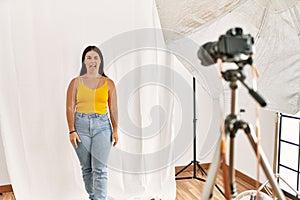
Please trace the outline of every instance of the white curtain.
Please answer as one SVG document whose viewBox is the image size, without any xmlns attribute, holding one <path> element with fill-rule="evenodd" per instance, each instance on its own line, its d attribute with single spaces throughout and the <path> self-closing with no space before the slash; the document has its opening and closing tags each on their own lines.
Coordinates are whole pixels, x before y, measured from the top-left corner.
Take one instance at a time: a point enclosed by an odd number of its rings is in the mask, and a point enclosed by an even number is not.
<svg viewBox="0 0 300 200">
<path fill-rule="evenodd" d="M 173 57 L 164 51 L 157 51 L 164 48 L 164 42 L 159 31 L 155 29 L 160 27 L 154 1 L 127 0 L 98 1 L 94 0 L 81 1 L 9 0 L 1 0 L 0 5 L 0 22 L 1 26 L 0 37 L 1 42 L 0 53 L 1 64 L 0 69 L 0 131 L 10 178 L 16 198 L 20 200 L 65 200 L 88 199 L 82 181 L 79 163 L 69 141 L 65 112 L 65 94 L 69 81 L 80 73 L 81 53 L 87 45 L 97 45 L 103 50 L 105 73 L 114 80 L 117 86 L 120 124 L 120 143 L 112 151 L 108 165 L 109 171 L 109 182 L 108 191 L 109 199 L 175 199 L 176 191 L 174 176 L 174 162 L 180 155 L 181 149 L 174 146 L 184 148 L 191 139 L 181 140 L 180 125 L 173 123 L 182 119 L 182 114 L 174 115 L 178 108 L 180 112 L 180 98 L 183 94 L 173 90 L 176 73 L 172 68 Z"/>
</svg>

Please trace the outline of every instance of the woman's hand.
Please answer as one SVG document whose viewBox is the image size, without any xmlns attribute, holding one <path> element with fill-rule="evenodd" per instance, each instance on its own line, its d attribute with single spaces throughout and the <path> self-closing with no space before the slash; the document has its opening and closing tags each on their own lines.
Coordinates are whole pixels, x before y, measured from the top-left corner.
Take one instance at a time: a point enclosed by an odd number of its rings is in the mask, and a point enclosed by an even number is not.
<svg viewBox="0 0 300 200">
<path fill-rule="evenodd" d="M 118 142 L 118 136 L 117 131 L 113 131 L 112 136 L 112 145 L 115 146 L 116 146 L 116 145 Z"/>
<path fill-rule="evenodd" d="M 81 142 L 81 141 L 77 133 L 75 132 L 74 132 L 70 134 L 70 141 L 75 148 L 77 148 L 78 147 L 77 142 Z"/>
</svg>

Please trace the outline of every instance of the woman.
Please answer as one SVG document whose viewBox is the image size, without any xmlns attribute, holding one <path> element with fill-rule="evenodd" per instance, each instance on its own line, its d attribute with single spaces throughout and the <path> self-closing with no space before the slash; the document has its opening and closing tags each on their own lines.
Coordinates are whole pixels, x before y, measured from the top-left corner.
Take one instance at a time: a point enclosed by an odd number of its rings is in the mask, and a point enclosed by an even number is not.
<svg viewBox="0 0 300 200">
<path fill-rule="evenodd" d="M 103 57 L 100 49 L 95 46 L 88 46 L 84 51 L 82 57 L 82 67 L 80 76 L 75 78 L 70 82 L 67 93 L 66 111 L 71 143 L 74 146 L 82 168 L 82 174 L 86 190 L 89 194 L 89 198 L 95 200 L 101 200 L 106 199 L 107 193 L 107 162 L 111 146 L 115 146 L 118 142 L 117 124 L 118 118 L 117 100 L 116 89 L 113 81 L 106 76 L 103 71 Z M 110 120 L 107 113 L 107 104 L 109 108 Z"/>
</svg>

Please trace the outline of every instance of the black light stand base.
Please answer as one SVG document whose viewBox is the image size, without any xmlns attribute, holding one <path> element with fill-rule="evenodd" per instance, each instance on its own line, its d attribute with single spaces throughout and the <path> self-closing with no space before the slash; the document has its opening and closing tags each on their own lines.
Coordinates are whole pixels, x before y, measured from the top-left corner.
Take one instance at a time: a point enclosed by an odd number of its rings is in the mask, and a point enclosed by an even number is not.
<svg viewBox="0 0 300 200">
<path fill-rule="evenodd" d="M 191 161 L 191 163 L 190 163 L 179 171 L 179 172 L 176 173 L 175 176 L 176 177 L 175 180 L 191 179 L 195 179 L 205 182 L 205 179 L 198 177 L 197 178 L 196 168 L 198 167 L 202 174 L 203 175 L 207 175 L 203 168 L 201 166 L 198 161 Z M 181 173 L 190 166 L 193 164 L 194 166 L 194 171 L 193 176 L 187 177 L 177 177 L 177 175 L 179 175 Z"/>
<path fill-rule="evenodd" d="M 197 172 L 196 168 L 199 167 L 197 168 L 201 171 L 202 175 L 208 176 L 207 175 L 207 174 L 203 168 L 201 167 L 200 162 L 196 161 L 191 161 L 188 165 L 183 168 L 175 174 L 175 180 L 193 179 L 200 180 L 198 181 L 206 182 L 206 180 L 202 178 L 198 177 L 197 176 Z M 176 177 L 181 173 L 185 171 L 188 167 L 192 165 L 193 163 L 194 168 L 193 172 L 193 176 L 181 177 Z M 225 197 L 225 195 L 221 188 L 216 184 L 215 185 L 215 186 L 220 193 Z"/>
<path fill-rule="evenodd" d="M 193 78 L 193 106 L 194 116 L 193 123 L 193 134 L 194 138 L 193 143 L 193 159 L 190 163 L 175 174 L 175 180 L 191 179 L 195 179 L 204 182 L 206 182 L 206 180 L 197 176 L 197 166 L 200 171 L 201 171 L 202 175 L 208 176 L 207 175 L 207 174 L 203 168 L 201 167 L 200 162 L 196 160 L 196 153 L 197 155 L 196 146 L 197 141 L 196 136 L 196 129 L 197 125 L 196 110 L 196 80 L 194 76 Z M 187 177 L 176 177 L 190 166 L 192 165 L 193 163 L 193 176 Z M 225 194 L 217 184 L 215 184 L 216 187 L 223 196 L 225 197 Z M 212 197 L 212 194 L 211 195 Z"/>
</svg>

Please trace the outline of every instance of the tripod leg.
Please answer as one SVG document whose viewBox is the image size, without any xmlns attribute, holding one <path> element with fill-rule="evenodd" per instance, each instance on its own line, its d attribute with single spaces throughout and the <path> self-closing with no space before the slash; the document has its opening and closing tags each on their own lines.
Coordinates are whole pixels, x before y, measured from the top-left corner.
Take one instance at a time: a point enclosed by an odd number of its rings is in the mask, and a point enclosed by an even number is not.
<svg viewBox="0 0 300 200">
<path fill-rule="evenodd" d="M 221 142 L 220 141 L 215 150 L 215 153 L 212 162 L 210 166 L 209 171 L 206 182 L 203 189 L 201 197 L 201 200 L 208 200 L 211 196 L 213 189 L 214 185 L 218 170 L 219 169 L 221 160 L 220 153 Z"/>
<path fill-rule="evenodd" d="M 229 164 L 230 162 L 229 167 L 229 179 L 230 185 L 231 197 L 235 198 L 237 195 L 236 189 L 235 176 L 234 159 L 234 153 L 235 147 L 234 142 L 235 136 L 230 136 L 230 154 L 229 158 L 230 156 Z"/>
<path fill-rule="evenodd" d="M 258 148 L 260 155 L 261 162 L 261 166 L 269 182 L 272 187 L 272 191 L 273 190 L 275 194 L 278 199 L 285 199 L 285 198 L 283 193 L 276 182 L 276 180 L 272 171 L 270 164 L 268 163 L 266 155 L 265 155 L 261 146 L 260 144 L 258 147 Z M 257 144 L 257 139 L 255 135 L 254 136 L 250 130 L 250 133 L 247 133 L 247 136 L 255 152 L 256 154 L 257 152 L 256 146 Z"/>
<path fill-rule="evenodd" d="M 198 161 L 197 164 L 197 165 L 202 174 L 203 175 L 207 176 L 207 174 L 205 170 L 203 169 L 199 163 Z M 218 191 L 224 196 L 225 196 L 224 192 L 222 190 L 219 186 L 218 184 L 214 184 Z M 203 180 L 205 181 L 206 180 L 202 179 Z"/>
<path fill-rule="evenodd" d="M 207 174 L 200 164 L 199 163 L 198 161 L 197 163 L 198 169 L 201 171 L 202 175 L 208 176 L 207 175 Z"/>
<path fill-rule="evenodd" d="M 190 163 L 186 166 L 180 170 L 180 171 L 175 174 L 175 177 L 185 170 L 186 169 L 192 164 L 194 163 L 192 162 Z"/>
</svg>

